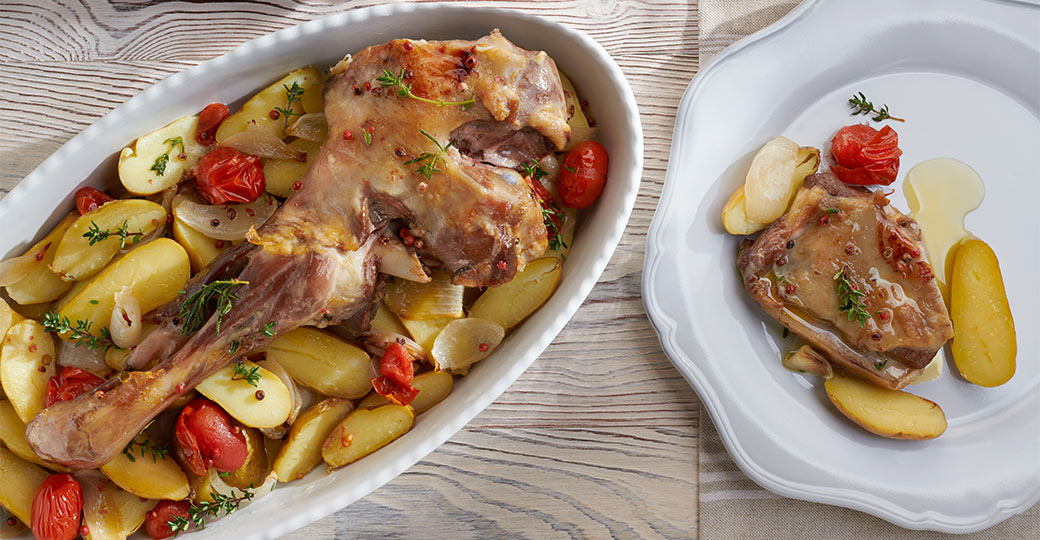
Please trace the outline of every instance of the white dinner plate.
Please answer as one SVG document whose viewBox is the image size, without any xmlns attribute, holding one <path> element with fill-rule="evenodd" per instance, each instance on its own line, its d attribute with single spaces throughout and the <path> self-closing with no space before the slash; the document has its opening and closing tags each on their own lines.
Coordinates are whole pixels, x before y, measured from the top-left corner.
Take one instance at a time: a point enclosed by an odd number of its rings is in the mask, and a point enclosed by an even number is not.
<svg viewBox="0 0 1040 540">
<path fill-rule="evenodd" d="M 42 228 L 53 226 L 72 206 L 72 194 L 80 185 L 103 186 L 116 184 L 115 163 L 119 150 L 137 137 L 184 115 L 193 114 L 210 102 L 238 103 L 291 70 L 309 63 L 326 69 L 347 54 L 395 38 L 432 39 L 475 39 L 498 27 L 507 38 L 524 48 L 547 51 L 588 102 L 600 129 L 599 140 L 609 152 L 610 168 L 604 193 L 594 207 L 585 211 L 564 268 L 559 288 L 546 304 L 506 338 L 497 351 L 456 383 L 450 396 L 419 418 L 410 432 L 365 459 L 327 475 L 322 466 L 304 479 L 277 487 L 272 493 L 202 530 L 185 536 L 192 540 L 227 538 L 275 538 L 336 511 L 381 486 L 439 446 L 499 396 L 538 357 L 578 309 L 604 270 L 628 221 L 641 180 L 643 150 L 642 131 L 635 99 L 621 70 L 604 49 L 584 33 L 538 17 L 503 9 L 469 8 L 444 4 L 394 4 L 347 11 L 292 27 L 249 41 L 221 57 L 171 76 L 150 87 L 76 135 L 23 180 L 0 203 L 0 253 L 4 258 L 23 252 Z"/>
<path fill-rule="evenodd" d="M 643 280 L 644 303 L 667 354 L 701 397 L 737 465 L 760 485 L 781 495 L 859 509 L 907 528 L 965 532 L 982 529 L 1026 509 L 1040 499 L 1040 282 L 1037 278 L 1040 261 L 1040 164 L 1040 6 L 1020 2 L 979 0 L 884 1 L 832 0 L 805 2 L 778 23 L 728 48 L 697 75 L 680 104 L 665 187 L 649 233 Z M 952 363 L 940 379 L 907 388 L 940 404 L 950 421 L 947 433 L 932 441 L 896 441 L 873 436 L 848 421 L 830 405 L 819 380 L 786 371 L 780 364 L 781 350 L 787 349 L 776 324 L 745 294 L 734 261 L 739 238 L 722 229 L 720 213 L 730 194 L 743 183 L 751 155 L 769 139 L 780 134 L 829 154 L 829 140 L 839 127 L 867 120 L 849 115 L 848 97 L 859 91 L 908 121 L 890 124 L 898 131 L 903 154 L 893 204 L 907 210 L 902 190 L 903 176 L 913 165 L 933 157 L 954 157 L 979 171 L 986 186 L 986 200 L 965 220 L 968 229 L 992 245 L 999 258 L 1018 334 L 1017 375 L 999 388 L 982 388 L 960 380 Z"/>
</svg>

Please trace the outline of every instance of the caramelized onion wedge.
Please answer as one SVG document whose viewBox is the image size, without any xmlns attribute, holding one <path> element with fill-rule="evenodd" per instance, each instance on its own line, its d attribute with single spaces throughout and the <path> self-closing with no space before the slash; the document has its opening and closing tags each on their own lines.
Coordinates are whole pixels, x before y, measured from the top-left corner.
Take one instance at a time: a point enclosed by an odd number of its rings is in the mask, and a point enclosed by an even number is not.
<svg viewBox="0 0 1040 540">
<path fill-rule="evenodd" d="M 315 142 L 323 142 L 327 136 L 328 127 L 326 118 L 324 112 L 320 113 L 310 113 L 302 115 L 285 130 L 285 134 L 302 139 Z"/>
<path fill-rule="evenodd" d="M 244 153 L 264 158 L 285 159 L 295 159 L 300 160 L 305 159 L 306 154 L 293 149 L 277 136 L 265 131 L 248 129 L 227 137 L 220 145 L 230 147 Z"/>
<path fill-rule="evenodd" d="M 132 287 L 124 285 L 114 296 L 114 306 L 111 314 L 109 327 L 113 343 L 122 348 L 130 348 L 136 346 L 143 338 L 142 325 L 142 315 L 140 303 L 134 296 Z"/>
<path fill-rule="evenodd" d="M 175 197 L 173 203 L 174 216 L 193 229 L 211 238 L 219 240 L 242 240 L 251 227 L 257 228 L 269 218 L 278 207 L 277 199 L 265 193 L 252 203 L 240 204 L 210 205 L 201 202 L 195 197 L 183 193 Z"/>
<path fill-rule="evenodd" d="M 36 254 L 30 253 L 25 255 L 8 259 L 0 262 L 0 287 L 4 287 L 15 284 L 27 276 L 33 270 L 33 265 L 36 261 Z"/>
</svg>

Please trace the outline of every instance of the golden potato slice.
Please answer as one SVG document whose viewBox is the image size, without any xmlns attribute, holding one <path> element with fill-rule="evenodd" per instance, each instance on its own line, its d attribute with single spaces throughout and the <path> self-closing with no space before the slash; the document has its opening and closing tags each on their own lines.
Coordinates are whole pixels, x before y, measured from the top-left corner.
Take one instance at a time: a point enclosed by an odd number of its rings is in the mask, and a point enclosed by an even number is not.
<svg viewBox="0 0 1040 540">
<path fill-rule="evenodd" d="M 833 370 L 829 362 L 808 345 L 803 345 L 799 349 L 784 357 L 781 364 L 788 369 L 800 373 L 807 373 L 817 375 L 827 379 L 833 377 Z"/>
<path fill-rule="evenodd" d="M 100 273 L 87 284 L 59 304 L 56 311 L 70 320 L 74 324 L 79 320 L 90 321 L 93 325 L 93 331 L 98 332 L 109 322 L 115 304 L 114 295 L 125 286 L 129 286 L 132 294 L 139 303 L 142 313 L 147 313 L 173 300 L 184 287 L 190 275 L 190 263 L 185 251 L 176 241 L 166 238 L 158 238 L 131 251 Z M 71 340 L 71 333 L 59 334 L 62 339 Z"/>
<path fill-rule="evenodd" d="M 23 320 L 9 329 L 0 348 L 0 378 L 6 397 L 11 403 L 19 418 L 26 424 L 44 407 L 46 390 L 49 379 L 56 374 L 55 347 L 51 336 L 45 332 L 44 328 L 32 320 Z"/>
<path fill-rule="evenodd" d="M 0 446 L 0 502 L 0 506 L 8 510 L 24 523 L 31 524 L 31 510 L 33 500 L 41 484 L 50 475 L 47 471 L 19 457 L 6 448 Z"/>
<path fill-rule="evenodd" d="M 58 472 L 68 472 L 68 469 L 56 464 L 48 462 L 39 457 L 28 445 L 25 439 L 26 423 L 21 420 L 10 401 L 0 399 L 0 439 L 6 447 L 22 459 Z"/>
<path fill-rule="evenodd" d="M 217 131 L 215 137 L 218 145 L 233 134 L 244 131 L 248 128 L 266 132 L 281 138 L 285 136 L 284 129 L 288 125 L 284 114 L 278 113 L 275 119 L 269 114 L 277 108 L 289 109 L 299 114 L 323 111 L 322 92 L 323 83 L 320 71 L 311 65 L 293 71 L 275 83 L 259 92 L 247 101 L 240 110 L 223 121 Z M 295 82 L 303 92 L 295 102 L 289 104 L 287 94 Z M 298 117 L 294 115 L 289 122 Z"/>
<path fill-rule="evenodd" d="M 561 72 L 559 73 L 564 93 L 568 117 L 568 123 L 571 128 L 589 128 L 588 120 L 581 107 L 580 98 L 571 80 Z"/>
<path fill-rule="evenodd" d="M 192 272 L 197 272 L 205 267 L 222 252 L 230 246 L 233 242 L 213 239 L 190 227 L 175 215 L 172 228 L 175 240 L 185 249 L 189 259 Z"/>
<path fill-rule="evenodd" d="M 293 425 L 288 437 L 275 458 L 273 469 L 279 481 L 284 482 L 301 479 L 322 461 L 322 445 L 332 431 L 354 408 L 350 401 L 336 398 L 328 398 L 317 403 L 304 411 Z"/>
<path fill-rule="evenodd" d="M 922 440 L 938 437 L 946 430 L 947 420 L 941 408 L 932 401 L 905 392 L 886 389 L 856 378 L 836 373 L 824 383 L 827 395 L 841 413 L 868 431 L 886 438 L 899 439 Z"/>
<path fill-rule="evenodd" d="M 91 277 L 103 269 L 122 247 L 132 245 L 166 223 L 166 210 L 160 205 L 144 199 L 129 199 L 110 202 L 79 218 L 66 231 L 57 247 L 51 267 L 52 271 L 66 281 L 77 281 Z M 98 235 L 109 235 L 100 241 Z"/>
<path fill-rule="evenodd" d="M 245 360 L 228 365 L 214 373 L 197 386 L 196 390 L 221 406 L 227 413 L 246 426 L 257 428 L 272 428 L 280 425 L 287 420 L 292 408 L 292 402 L 289 390 L 277 375 L 251 361 Z M 242 373 L 256 373 L 255 386 L 248 381 Z M 235 374 L 238 367 L 239 373 Z"/>
<path fill-rule="evenodd" d="M 161 499 L 180 500 L 186 498 L 191 492 L 187 477 L 174 458 L 172 454 L 167 454 L 164 458 L 127 451 L 120 453 L 111 461 L 100 467 L 100 471 L 113 482 L 130 493 L 148 499 Z M 146 434 L 139 434 L 135 441 L 147 444 L 152 442 Z"/>
<path fill-rule="evenodd" d="M 451 374 L 443 371 L 428 371 L 414 377 L 412 386 L 420 392 L 409 405 L 413 408 L 414 414 L 418 416 L 430 409 L 449 395 L 452 389 L 454 379 Z M 358 404 L 358 408 L 375 408 L 391 402 L 385 397 L 373 392 Z"/>
<path fill-rule="evenodd" d="M 325 395 L 347 399 L 357 399 L 363 397 L 371 388 L 370 379 L 378 375 L 373 373 L 369 353 L 327 332 L 308 327 L 301 327 L 288 332 L 269 343 L 265 349 L 269 359 L 278 362 L 294 380 Z"/>
<path fill-rule="evenodd" d="M 155 501 L 141 498 L 122 489 L 104 478 L 78 474 L 76 479 L 80 482 L 84 499 L 83 510 L 83 521 L 89 530 L 89 540 L 123 540 L 133 533 L 144 523 L 146 515 L 155 505 Z"/>
<path fill-rule="evenodd" d="M 15 324 L 25 319 L 25 318 L 11 308 L 4 299 L 0 298 L 0 345 L 8 330 Z"/>
<path fill-rule="evenodd" d="M 422 283 L 396 278 L 386 283 L 384 302 L 391 311 L 403 319 L 459 318 L 465 316 L 463 309 L 464 286 L 451 284 L 449 276 L 443 273 L 435 273 L 429 283 Z"/>
<path fill-rule="evenodd" d="M 11 299 L 20 304 L 36 304 L 55 300 L 69 289 L 70 284 L 59 277 L 50 269 L 50 265 L 53 261 L 59 245 L 67 230 L 76 220 L 76 215 L 70 214 L 64 218 L 47 236 L 28 250 L 25 254 L 35 254 L 37 259 L 32 265 L 32 269 L 29 274 L 17 282 L 6 287 L 7 292 Z"/>
<path fill-rule="evenodd" d="M 324 442 L 321 453 L 330 470 L 356 461 L 388 444 L 408 431 L 414 423 L 414 414 L 410 407 L 392 404 L 372 409 L 357 409 L 336 426 Z"/>
<path fill-rule="evenodd" d="M 1000 385 L 1011 379 L 1015 372 L 1017 351 L 1016 332 L 997 258 L 991 248 L 982 240 L 971 238 L 962 242 L 956 250 L 950 285 L 950 312 L 955 334 L 951 344 L 954 361 L 962 376 L 969 381 L 981 386 L 992 387 Z"/>
<path fill-rule="evenodd" d="M 263 159 L 263 166 L 267 192 L 280 197 L 287 197 L 294 192 L 293 185 L 302 179 L 316 158 L 322 143 L 298 139 L 288 144 L 293 150 L 305 153 L 306 157 L 304 161 L 285 159 Z"/>
<path fill-rule="evenodd" d="M 407 328 L 407 332 L 412 338 L 417 343 L 427 351 L 431 350 L 435 339 L 445 326 L 457 318 L 446 317 L 444 318 L 422 319 L 418 320 L 408 319 L 400 319 L 401 324 Z"/>
<path fill-rule="evenodd" d="M 725 229 L 728 233 L 736 235 L 749 235 L 764 229 L 768 226 L 768 223 L 761 223 L 750 220 L 747 216 L 745 208 L 745 186 L 742 185 L 732 194 L 724 207 L 722 215 L 723 223 Z"/>
<path fill-rule="evenodd" d="M 473 317 L 452 321 L 438 335 L 430 352 L 437 370 L 465 375 L 472 364 L 484 359 L 496 348 L 503 338 L 505 331 L 501 326 L 494 322 Z"/>
<path fill-rule="evenodd" d="M 531 262 L 509 282 L 495 287 L 491 287 L 477 299 L 470 310 L 470 316 L 495 322 L 507 330 L 518 324 L 541 306 L 554 292 L 560 280 L 562 269 L 561 261 L 554 257 L 545 257 Z"/>
<path fill-rule="evenodd" d="M 198 115 L 192 115 L 180 118 L 161 128 L 140 137 L 133 143 L 121 151 L 118 164 L 118 175 L 124 187 L 130 192 L 137 195 L 151 195 L 175 185 L 181 180 L 185 172 L 190 170 L 210 148 L 195 141 L 198 124 Z"/>
</svg>

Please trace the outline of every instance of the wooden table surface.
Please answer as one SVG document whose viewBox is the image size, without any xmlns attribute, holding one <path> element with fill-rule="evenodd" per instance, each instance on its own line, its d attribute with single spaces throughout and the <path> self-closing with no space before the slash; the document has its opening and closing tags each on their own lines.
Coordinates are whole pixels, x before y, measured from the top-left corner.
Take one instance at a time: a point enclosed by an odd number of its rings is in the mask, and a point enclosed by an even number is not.
<svg viewBox="0 0 1040 540">
<path fill-rule="evenodd" d="M 599 0 L 595 1 L 478 2 L 527 10 L 587 32 L 608 50 L 626 74 L 639 102 L 646 146 L 643 182 L 629 225 L 605 273 L 579 312 L 541 357 L 506 393 L 444 445 L 392 482 L 349 507 L 292 534 L 287 538 L 440 538 L 531 537 L 646 538 L 695 536 L 698 530 L 697 479 L 699 401 L 662 352 L 641 304 L 640 283 L 646 233 L 663 184 L 677 103 L 698 66 L 696 0 Z M 248 39 L 341 10 L 380 3 L 272 0 L 257 3 L 124 1 L 111 4 L 90 0 L 5 0 L 0 6 L 0 143 L 0 197 L 68 139 L 124 101 L 164 77 L 224 53 Z"/>
</svg>

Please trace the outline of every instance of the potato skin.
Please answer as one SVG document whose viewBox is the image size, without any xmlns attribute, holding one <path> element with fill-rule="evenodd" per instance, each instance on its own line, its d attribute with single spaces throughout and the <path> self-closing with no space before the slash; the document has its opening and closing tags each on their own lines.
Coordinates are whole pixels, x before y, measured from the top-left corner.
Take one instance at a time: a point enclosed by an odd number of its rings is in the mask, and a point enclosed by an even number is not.
<svg viewBox="0 0 1040 540">
<path fill-rule="evenodd" d="M 356 461 L 385 446 L 408 431 L 414 423 L 414 413 L 410 407 L 393 404 L 389 404 L 372 409 L 356 409 L 335 427 L 323 444 L 321 453 L 330 470 Z"/>
<path fill-rule="evenodd" d="M 880 436 L 893 439 L 920 440 L 932 439 L 940 435 L 946 430 L 947 420 L 941 408 L 934 402 L 905 392 L 887 389 L 856 378 L 835 373 L 825 384 L 826 393 L 832 402 L 841 413 L 866 430 Z"/>
<path fill-rule="evenodd" d="M 548 300 L 555 290 L 561 278 L 562 268 L 560 260 L 554 257 L 544 257 L 531 262 L 509 282 L 490 288 L 475 301 L 469 312 L 469 316 L 488 320 L 497 323 L 507 331 L 521 322 Z"/>
<path fill-rule="evenodd" d="M 12 326 L 8 331 L 0 346 L 0 377 L 4 392 L 22 422 L 28 424 L 38 412 L 44 408 L 47 383 L 56 373 L 55 348 L 53 340 L 43 327 L 32 320 L 26 319 Z"/>
<path fill-rule="evenodd" d="M 1012 378 L 1016 369 L 1017 345 L 1015 327 L 997 258 L 992 249 L 982 240 L 971 238 L 962 242 L 956 250 L 950 284 L 950 312 L 955 334 L 951 344 L 951 348 L 956 366 L 963 377 L 971 382 L 984 387 L 1000 386 Z"/>
<path fill-rule="evenodd" d="M 24 523 L 30 523 L 32 502 L 40 485 L 50 474 L 44 469 L 20 458 L 6 448 L 0 447 L 0 503 L 4 507 Z"/>
<path fill-rule="evenodd" d="M 322 461 L 322 445 L 332 431 L 354 408 L 350 401 L 336 398 L 327 398 L 304 411 L 293 425 L 286 441 L 279 451 L 274 461 L 273 469 L 280 482 L 288 482 L 302 478 Z"/>
</svg>

